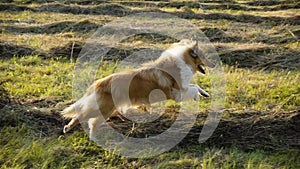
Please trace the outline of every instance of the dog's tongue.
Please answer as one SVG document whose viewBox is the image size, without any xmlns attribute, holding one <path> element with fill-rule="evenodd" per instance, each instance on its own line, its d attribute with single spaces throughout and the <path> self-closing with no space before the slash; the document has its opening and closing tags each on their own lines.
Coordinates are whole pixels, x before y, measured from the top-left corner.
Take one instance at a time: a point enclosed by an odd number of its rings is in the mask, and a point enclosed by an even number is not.
<svg viewBox="0 0 300 169">
<path fill-rule="evenodd" d="M 201 73 L 205 74 L 205 70 L 203 69 L 201 65 L 198 65 L 198 68 Z"/>
</svg>

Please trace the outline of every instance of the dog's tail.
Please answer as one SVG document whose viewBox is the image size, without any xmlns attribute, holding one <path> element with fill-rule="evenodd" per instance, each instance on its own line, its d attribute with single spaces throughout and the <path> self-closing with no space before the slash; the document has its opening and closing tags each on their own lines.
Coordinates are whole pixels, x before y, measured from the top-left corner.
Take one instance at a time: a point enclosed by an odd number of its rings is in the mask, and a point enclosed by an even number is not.
<svg viewBox="0 0 300 169">
<path fill-rule="evenodd" d="M 61 115 L 65 118 L 72 118 L 76 116 L 75 105 L 76 104 L 73 104 L 63 110 L 61 113 Z"/>
</svg>

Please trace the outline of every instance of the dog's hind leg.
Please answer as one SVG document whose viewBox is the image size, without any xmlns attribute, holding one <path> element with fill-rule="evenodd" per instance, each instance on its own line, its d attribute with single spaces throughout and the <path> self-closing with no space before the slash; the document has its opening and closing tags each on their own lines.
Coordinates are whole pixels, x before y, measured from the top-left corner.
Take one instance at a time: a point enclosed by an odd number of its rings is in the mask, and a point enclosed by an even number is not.
<svg viewBox="0 0 300 169">
<path fill-rule="evenodd" d="M 85 110 L 84 112 L 79 114 L 73 118 L 72 119 L 68 124 L 64 126 L 63 132 L 65 133 L 69 131 L 74 127 L 80 123 L 81 122 L 86 122 L 88 119 L 96 117 L 100 115 L 99 112 L 100 114 L 99 110 L 87 109 L 83 109 Z"/>
<path fill-rule="evenodd" d="M 104 122 L 108 119 L 109 119 L 110 116 L 113 112 L 115 110 L 114 107 L 107 107 L 103 109 L 102 110 L 102 116 L 98 116 L 94 118 L 90 118 L 88 121 L 89 131 L 89 135 L 92 140 L 96 141 L 95 138 L 96 140 L 97 133 L 99 133 L 101 131 L 100 128 L 103 123 Z"/>
<path fill-rule="evenodd" d="M 90 117 L 91 118 L 95 117 L 99 115 L 99 106 L 97 102 L 97 98 L 95 93 L 88 95 L 86 95 L 79 100 L 71 106 L 63 111 L 63 116 L 64 114 L 66 117 L 72 116 L 72 119 L 68 124 L 64 126 L 63 132 L 65 133 L 69 131 L 74 127 L 81 122 L 87 121 Z M 67 116 L 66 115 L 67 115 L 70 114 L 72 115 Z M 72 109 L 72 113 L 71 111 Z"/>
<path fill-rule="evenodd" d="M 86 113 L 79 114 L 79 115 L 73 118 L 72 119 L 68 124 L 64 126 L 63 133 L 65 133 L 69 131 L 74 127 L 80 123 L 81 122 L 86 122 L 89 118 L 93 118 L 98 116 L 96 115 L 97 113 L 86 111 Z"/>
<path fill-rule="evenodd" d="M 69 131 L 78 124 L 79 124 L 79 119 L 78 121 L 77 117 L 76 117 L 72 119 L 68 124 L 64 126 L 63 131 L 63 133 L 65 133 Z"/>
<path fill-rule="evenodd" d="M 86 122 L 90 120 L 89 119 L 93 118 L 97 118 L 101 116 L 102 115 L 105 120 L 109 118 L 115 108 L 112 98 L 108 95 L 103 94 L 101 99 L 99 99 L 96 103 L 96 101 L 93 97 L 95 96 L 91 96 L 78 103 L 79 104 L 78 109 L 79 113 L 74 117 L 72 119 L 68 124 L 64 126 L 64 128 L 63 132 L 65 133 L 71 130 L 73 127 L 82 122 Z"/>
<path fill-rule="evenodd" d="M 85 109 L 84 113 L 81 113 L 76 116 L 77 117 L 72 118 L 72 119 L 68 124 L 64 126 L 63 133 L 65 133 L 69 131 L 74 127 L 80 123 L 81 122 L 85 122 L 89 120 L 90 118 L 94 118 L 98 116 L 100 116 L 100 112 L 99 110 Z"/>
<path fill-rule="evenodd" d="M 88 120 L 89 132 L 89 136 L 93 141 L 97 141 L 95 140 L 96 138 L 96 132 L 97 134 L 96 130 L 97 126 L 95 125 L 102 125 L 100 124 L 104 122 L 104 119 L 101 117 L 95 117 L 97 118 L 92 118 Z"/>
</svg>

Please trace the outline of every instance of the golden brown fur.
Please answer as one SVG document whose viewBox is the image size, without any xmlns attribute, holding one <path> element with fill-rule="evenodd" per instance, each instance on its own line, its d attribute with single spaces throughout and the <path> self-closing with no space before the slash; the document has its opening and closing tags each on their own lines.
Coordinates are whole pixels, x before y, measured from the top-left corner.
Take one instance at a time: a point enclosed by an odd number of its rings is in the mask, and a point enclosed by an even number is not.
<svg viewBox="0 0 300 169">
<path fill-rule="evenodd" d="M 150 104 L 149 96 L 152 91 L 159 88 L 165 95 L 165 99 L 171 99 L 179 102 L 189 99 L 199 99 L 198 92 L 203 95 L 209 95 L 197 85 L 191 85 L 189 84 L 193 74 L 196 70 L 204 72 L 200 65 L 203 65 L 202 61 L 205 59 L 200 56 L 197 43 L 189 40 L 184 40 L 174 44 L 167 50 L 155 61 L 144 64 L 141 68 L 120 73 L 116 73 L 96 81 L 89 87 L 86 93 L 82 98 L 62 112 L 63 117 L 72 118 L 69 124 L 64 127 L 64 131 L 65 133 L 80 122 L 87 121 L 91 118 L 100 117 L 99 110 L 105 119 L 109 118 L 114 110 L 121 108 L 122 106 L 146 104 Z M 162 98 L 156 98 L 156 102 L 164 100 Z M 126 96 L 128 91 L 129 97 Z"/>
</svg>

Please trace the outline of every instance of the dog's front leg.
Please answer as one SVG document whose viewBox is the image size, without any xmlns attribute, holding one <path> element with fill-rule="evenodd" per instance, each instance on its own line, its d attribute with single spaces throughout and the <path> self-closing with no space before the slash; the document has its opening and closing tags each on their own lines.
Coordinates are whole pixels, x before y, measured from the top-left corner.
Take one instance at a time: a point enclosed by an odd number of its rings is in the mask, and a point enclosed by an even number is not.
<svg viewBox="0 0 300 169">
<path fill-rule="evenodd" d="M 210 96 L 206 91 L 196 84 L 193 84 L 189 86 L 193 86 L 197 88 L 199 93 L 203 96 L 206 97 L 210 97 Z"/>
<path fill-rule="evenodd" d="M 174 88 L 172 89 L 172 93 L 173 97 L 176 102 L 180 102 L 188 100 L 193 99 L 197 101 L 199 100 L 199 94 L 200 94 L 205 97 L 209 97 L 210 95 L 204 90 L 199 86 L 195 84 L 191 84 L 187 89 L 183 90 L 180 93 L 180 90 Z"/>
<path fill-rule="evenodd" d="M 180 102 L 188 100 L 193 99 L 197 101 L 199 100 L 198 89 L 198 88 L 192 85 L 191 87 L 190 85 L 187 89 L 183 90 L 180 91 L 180 90 L 173 88 L 172 94 L 174 99 L 176 102 Z"/>
</svg>

